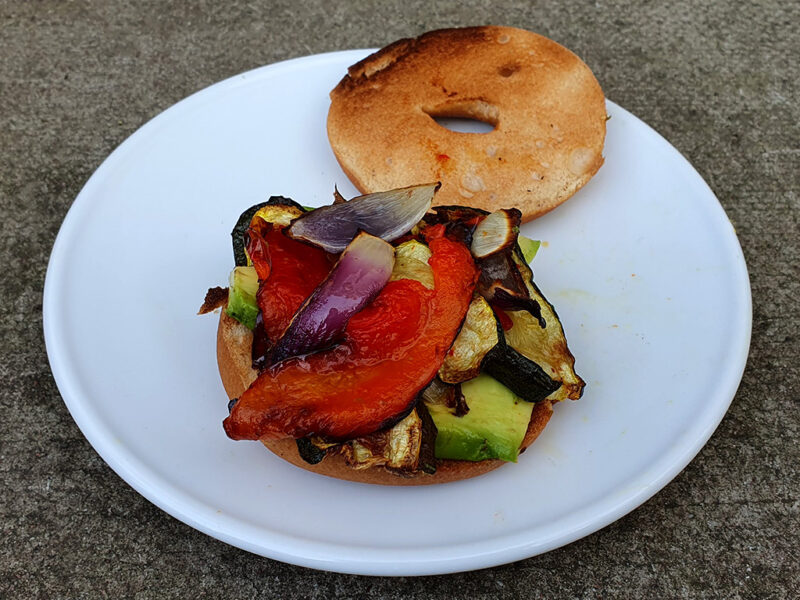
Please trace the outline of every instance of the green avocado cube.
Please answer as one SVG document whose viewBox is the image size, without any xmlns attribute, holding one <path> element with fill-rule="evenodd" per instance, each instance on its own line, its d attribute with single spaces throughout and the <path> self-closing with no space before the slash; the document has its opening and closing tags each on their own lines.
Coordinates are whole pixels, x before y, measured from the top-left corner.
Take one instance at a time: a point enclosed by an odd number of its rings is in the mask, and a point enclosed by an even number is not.
<svg viewBox="0 0 800 600">
<path fill-rule="evenodd" d="M 499 459 L 516 463 L 520 447 L 528 427 L 534 404 L 522 400 L 506 387 L 488 375 L 481 375 L 460 385 L 469 410 L 464 416 L 457 416 L 446 406 L 439 404 L 425 404 L 438 430 L 435 446 L 436 458 L 475 461 L 490 459 Z"/>
<path fill-rule="evenodd" d="M 231 272 L 229 284 L 228 304 L 226 311 L 228 315 L 237 320 L 249 328 L 254 329 L 259 309 L 257 305 L 256 296 L 259 284 L 255 267 L 249 266 L 238 266 Z"/>
<path fill-rule="evenodd" d="M 541 244 L 540 240 L 533 240 L 524 236 L 520 235 L 518 237 L 518 243 L 522 252 L 526 262 L 530 263 L 536 255 Z"/>
</svg>

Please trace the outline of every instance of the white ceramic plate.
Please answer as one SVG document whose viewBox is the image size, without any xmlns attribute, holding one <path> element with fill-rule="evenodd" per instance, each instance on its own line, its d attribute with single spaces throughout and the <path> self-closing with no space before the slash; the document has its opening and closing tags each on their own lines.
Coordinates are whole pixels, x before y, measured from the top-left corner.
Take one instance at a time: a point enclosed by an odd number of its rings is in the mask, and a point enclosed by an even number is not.
<svg viewBox="0 0 800 600">
<path fill-rule="evenodd" d="M 575 198 L 522 230 L 546 243 L 533 263 L 538 284 L 558 310 L 587 388 L 583 400 L 561 404 L 544 433 L 518 463 L 473 480 L 423 488 L 387 488 L 332 480 L 291 467 L 253 442 L 231 442 L 220 427 L 228 405 L 215 364 L 216 316 L 195 316 L 208 286 L 225 285 L 232 262 L 229 233 L 241 210 L 271 195 L 287 195 L 308 206 L 329 203 L 335 183 L 347 196 L 356 194 L 332 156 L 324 131 L 329 91 L 364 50 L 307 57 L 268 66 L 231 78 L 191 96 L 150 121 L 120 146 L 91 177 L 67 215 L 51 254 L 44 295 L 44 329 L 53 374 L 72 416 L 95 449 L 122 478 L 161 509 L 207 534 L 255 553 L 314 568 L 365 574 L 432 574 L 487 567 L 535 555 L 583 537 L 631 511 L 664 486 L 695 456 L 719 423 L 738 387 L 748 350 L 751 319 L 750 291 L 744 260 L 732 227 L 710 189 L 674 148 L 634 116 L 610 102 L 605 167 Z"/>
</svg>

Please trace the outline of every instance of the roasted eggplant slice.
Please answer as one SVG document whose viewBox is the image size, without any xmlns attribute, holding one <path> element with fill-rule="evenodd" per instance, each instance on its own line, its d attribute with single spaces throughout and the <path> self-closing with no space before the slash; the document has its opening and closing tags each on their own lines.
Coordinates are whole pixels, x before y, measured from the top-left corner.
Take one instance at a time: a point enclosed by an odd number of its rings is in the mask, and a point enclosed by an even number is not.
<svg viewBox="0 0 800 600">
<path fill-rule="evenodd" d="M 461 329 L 449 351 L 439 372 L 439 377 L 442 382 L 454 384 L 469 380 L 475 377 L 479 374 L 484 357 L 499 343 L 497 321 L 494 313 L 491 307 L 483 297 L 476 295 L 471 302 Z"/>
<path fill-rule="evenodd" d="M 542 367 L 551 378 L 561 382 L 561 386 L 547 398 L 553 401 L 568 399 L 576 400 L 581 397 L 585 383 L 576 373 L 574 369 L 575 359 L 569 350 L 562 326 L 554 309 L 534 283 L 531 270 L 519 251 L 511 254 L 515 264 L 524 279 L 529 296 L 541 307 L 541 317 L 547 325 L 541 328 L 539 321 L 528 312 L 520 311 L 506 313 L 512 322 L 512 327 L 504 333 L 509 346 Z"/>
<path fill-rule="evenodd" d="M 525 311 L 535 318 L 541 328 L 546 327 L 546 322 L 542 316 L 540 304 L 534 299 L 513 294 L 507 290 L 500 287 L 494 287 L 492 294 L 492 303 L 497 308 L 506 311 Z"/>
</svg>

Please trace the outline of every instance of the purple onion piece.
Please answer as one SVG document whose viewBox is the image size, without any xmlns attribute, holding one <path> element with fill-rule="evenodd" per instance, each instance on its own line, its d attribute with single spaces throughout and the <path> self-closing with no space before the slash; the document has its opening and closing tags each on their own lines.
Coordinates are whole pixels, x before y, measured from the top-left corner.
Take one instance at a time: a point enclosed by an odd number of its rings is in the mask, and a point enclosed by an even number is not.
<svg viewBox="0 0 800 600">
<path fill-rule="evenodd" d="M 410 231 L 414 225 L 418 223 L 430 208 L 435 191 L 439 189 L 440 183 L 434 183 L 375 193 L 354 198 L 349 201 L 318 208 L 297 218 L 286 231 L 290 237 L 316 245 L 331 253 L 340 253 L 360 230 L 390 242 Z"/>
<path fill-rule="evenodd" d="M 329 274 L 300 308 L 285 331 L 275 345 L 269 363 L 274 365 L 288 358 L 305 354 L 328 347 L 340 338 L 350 318 L 376 297 L 389 280 L 394 264 L 394 249 L 389 243 L 362 231 L 350 242 Z"/>
</svg>

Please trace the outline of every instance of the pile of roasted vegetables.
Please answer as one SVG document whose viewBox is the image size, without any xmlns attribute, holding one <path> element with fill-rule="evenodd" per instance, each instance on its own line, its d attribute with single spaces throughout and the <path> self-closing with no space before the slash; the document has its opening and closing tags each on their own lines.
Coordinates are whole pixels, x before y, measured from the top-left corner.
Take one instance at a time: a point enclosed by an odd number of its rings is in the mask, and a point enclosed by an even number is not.
<svg viewBox="0 0 800 600">
<path fill-rule="evenodd" d="M 333 452 L 342 453 L 353 468 L 383 466 L 402 473 L 433 472 L 437 458 L 515 460 L 535 402 L 580 397 L 584 385 L 573 369 L 574 362 L 555 312 L 533 282 L 528 263 L 539 244 L 519 237 L 520 213 L 515 208 L 491 212 L 457 206 L 431 207 L 437 185 L 422 185 L 345 200 L 336 192 L 333 205 L 310 210 L 280 196 L 245 210 L 232 233 L 236 267 L 231 276 L 226 312 L 253 331 L 252 362 L 259 375 L 249 389 L 232 403 L 223 428 L 232 439 L 297 438 L 300 455 L 313 464 Z"/>
</svg>

